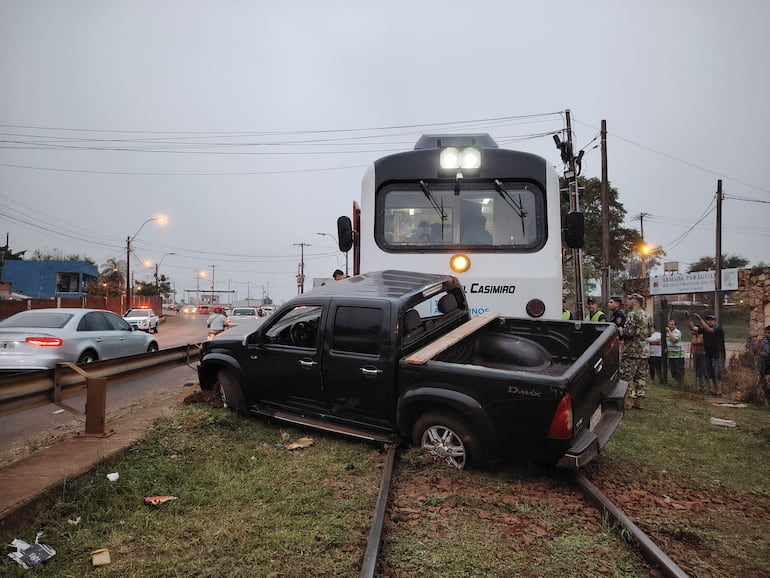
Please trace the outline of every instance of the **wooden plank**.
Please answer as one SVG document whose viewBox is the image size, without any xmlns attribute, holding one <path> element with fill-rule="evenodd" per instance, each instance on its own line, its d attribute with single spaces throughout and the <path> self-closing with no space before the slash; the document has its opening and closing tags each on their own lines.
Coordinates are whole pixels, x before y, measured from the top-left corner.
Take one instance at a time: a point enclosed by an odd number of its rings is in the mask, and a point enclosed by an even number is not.
<svg viewBox="0 0 770 578">
<path fill-rule="evenodd" d="M 472 318 L 468 321 L 435 341 L 425 346 L 406 359 L 406 363 L 421 365 L 447 349 L 462 339 L 486 324 L 499 317 L 499 313 L 487 312 Z"/>
</svg>

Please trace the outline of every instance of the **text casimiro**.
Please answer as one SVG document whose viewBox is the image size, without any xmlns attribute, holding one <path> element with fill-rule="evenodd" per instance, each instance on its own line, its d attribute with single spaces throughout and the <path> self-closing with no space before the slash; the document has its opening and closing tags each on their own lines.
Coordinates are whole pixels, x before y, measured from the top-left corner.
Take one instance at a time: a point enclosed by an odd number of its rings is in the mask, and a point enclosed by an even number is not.
<svg viewBox="0 0 770 578">
<path fill-rule="evenodd" d="M 469 293 L 474 294 L 514 294 L 516 290 L 516 285 L 510 284 L 491 284 L 471 283 Z M 467 291 L 467 288 L 463 288 Z"/>
</svg>

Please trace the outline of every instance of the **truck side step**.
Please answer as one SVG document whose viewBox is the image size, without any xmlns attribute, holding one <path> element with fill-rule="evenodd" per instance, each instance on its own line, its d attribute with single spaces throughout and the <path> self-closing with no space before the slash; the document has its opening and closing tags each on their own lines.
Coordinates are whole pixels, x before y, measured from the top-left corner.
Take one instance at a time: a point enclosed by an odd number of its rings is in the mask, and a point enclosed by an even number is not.
<svg viewBox="0 0 770 578">
<path fill-rule="evenodd" d="M 391 444 L 400 442 L 397 436 L 378 433 L 332 422 L 323 421 L 319 419 L 294 414 L 261 406 L 251 406 L 249 413 L 265 416 L 302 426 L 306 426 L 315 429 L 336 433 L 369 441 L 381 443 Z"/>
</svg>

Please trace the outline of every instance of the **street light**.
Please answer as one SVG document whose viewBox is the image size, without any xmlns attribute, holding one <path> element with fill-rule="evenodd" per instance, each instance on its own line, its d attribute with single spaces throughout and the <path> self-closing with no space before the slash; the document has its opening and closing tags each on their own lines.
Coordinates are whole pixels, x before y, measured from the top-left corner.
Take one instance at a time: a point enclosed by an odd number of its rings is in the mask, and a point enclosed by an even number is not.
<svg viewBox="0 0 770 578">
<path fill-rule="evenodd" d="M 334 239 L 335 243 L 339 249 L 339 242 L 337 238 L 332 234 L 322 232 L 318 232 L 317 235 L 322 236 L 328 236 Z M 345 275 L 347 278 L 348 274 L 348 252 L 344 252 L 345 256 Z"/>
<path fill-rule="evenodd" d="M 127 248 L 126 271 L 126 295 L 127 301 L 126 305 L 129 309 L 132 304 L 132 295 L 130 270 L 131 248 L 131 244 L 144 227 L 147 224 L 153 221 L 157 221 L 162 225 L 166 223 L 168 219 L 164 214 L 156 217 L 148 219 L 144 222 L 142 224 L 133 236 L 127 237 Z"/>
<path fill-rule="evenodd" d="M 166 256 L 171 255 L 176 255 L 175 252 L 164 253 L 159 262 L 155 264 L 155 274 L 156 294 L 160 297 L 159 288 L 159 267 L 162 263 Z"/>
</svg>

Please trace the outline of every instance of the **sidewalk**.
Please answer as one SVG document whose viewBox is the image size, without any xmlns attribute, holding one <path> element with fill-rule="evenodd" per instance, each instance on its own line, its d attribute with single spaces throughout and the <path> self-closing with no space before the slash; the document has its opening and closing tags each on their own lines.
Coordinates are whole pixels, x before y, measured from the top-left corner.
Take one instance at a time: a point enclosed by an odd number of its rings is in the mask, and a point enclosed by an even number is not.
<svg viewBox="0 0 770 578">
<path fill-rule="evenodd" d="M 16 461 L 0 469 L 0 523 L 47 491 L 58 486 L 64 481 L 81 475 L 103 460 L 119 455 L 146 436 L 155 419 L 172 414 L 195 389 L 180 384 L 171 389 L 168 394 L 142 405 L 132 407 L 118 417 L 107 416 L 105 431 L 114 430 L 114 434 L 107 437 L 78 437 L 74 435 L 66 435 L 49 447 L 42 449 L 27 457 Z"/>
</svg>

